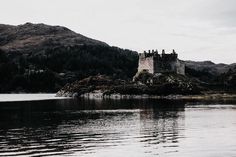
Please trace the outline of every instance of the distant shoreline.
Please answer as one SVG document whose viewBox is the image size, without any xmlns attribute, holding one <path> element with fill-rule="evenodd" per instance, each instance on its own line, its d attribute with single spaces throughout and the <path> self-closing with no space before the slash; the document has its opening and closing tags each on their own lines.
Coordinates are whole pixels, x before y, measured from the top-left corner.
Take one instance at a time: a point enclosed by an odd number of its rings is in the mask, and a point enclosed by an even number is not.
<svg viewBox="0 0 236 157">
<path fill-rule="evenodd" d="M 104 96 L 100 95 L 103 93 L 87 93 L 80 96 L 70 95 L 72 94 L 65 96 L 59 96 L 55 94 L 49 93 L 40 94 L 42 93 L 35 93 L 19 94 L 13 93 L 15 94 L 0 94 L 1 100 L 0 98 L 0 103 L 7 102 L 15 102 L 36 101 L 54 100 L 67 99 L 78 99 L 99 100 L 124 100 L 141 99 L 139 100 L 146 99 L 167 100 L 193 100 L 198 101 L 205 100 L 209 101 L 222 100 L 236 100 L 236 94 L 222 93 L 212 93 L 206 94 L 208 93 L 196 95 L 169 95 L 165 96 L 149 95 L 144 94 L 142 95 L 129 95 L 113 94 Z"/>
<path fill-rule="evenodd" d="M 103 93 L 96 93 L 90 92 L 92 93 L 86 93 L 79 96 L 75 95 L 77 94 L 67 93 L 69 94 L 65 97 L 80 98 L 90 99 L 92 100 L 97 99 L 101 100 L 106 99 L 112 99 L 116 100 L 121 99 L 157 99 L 176 100 L 228 100 L 235 99 L 236 101 L 236 94 L 222 93 L 211 93 L 207 94 L 189 95 L 169 95 L 165 96 L 151 95 L 144 94 L 140 95 L 131 95 L 125 94 L 127 95 L 117 94 L 103 95 Z M 60 97 L 59 95 L 58 97 Z"/>
</svg>

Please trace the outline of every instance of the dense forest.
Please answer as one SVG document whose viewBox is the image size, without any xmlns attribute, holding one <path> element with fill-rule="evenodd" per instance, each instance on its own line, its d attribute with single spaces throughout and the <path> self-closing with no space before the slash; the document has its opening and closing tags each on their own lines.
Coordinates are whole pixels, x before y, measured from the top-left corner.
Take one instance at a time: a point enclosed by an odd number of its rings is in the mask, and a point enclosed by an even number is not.
<svg viewBox="0 0 236 157">
<path fill-rule="evenodd" d="M 67 83 L 82 79 L 91 75 L 103 74 L 117 78 L 128 79 L 132 79 L 132 77 L 136 72 L 138 57 L 137 53 L 127 50 L 120 49 L 115 47 L 99 46 L 88 46 L 84 45 L 82 46 L 66 47 L 62 47 L 54 49 L 48 49 L 44 50 L 44 52 L 28 54 L 27 55 L 21 54 L 16 55 L 14 54 L 8 54 L 0 50 L 0 92 L 8 92 L 12 91 L 17 92 L 55 92 Z"/>
<path fill-rule="evenodd" d="M 228 67 L 230 68 L 224 72 L 220 73 L 214 73 L 210 72 L 207 68 L 205 69 L 197 70 L 193 68 L 186 66 L 186 74 L 188 77 L 196 79 L 196 81 L 198 81 L 201 86 L 209 90 L 225 91 L 232 92 L 236 92 L 236 66 L 232 67 Z"/>
<path fill-rule="evenodd" d="M 121 49 L 116 47 L 112 47 L 105 43 L 97 40 L 86 37 L 78 33 L 72 31 L 65 27 L 59 26 L 53 26 L 42 24 L 37 24 L 27 23 L 25 24 L 16 26 L 8 25 L 0 25 L 0 92 L 55 92 L 67 83 L 87 77 L 91 75 L 103 74 L 111 76 L 115 78 L 132 79 L 132 77 L 136 72 L 138 61 L 138 56 L 137 52 Z"/>
</svg>

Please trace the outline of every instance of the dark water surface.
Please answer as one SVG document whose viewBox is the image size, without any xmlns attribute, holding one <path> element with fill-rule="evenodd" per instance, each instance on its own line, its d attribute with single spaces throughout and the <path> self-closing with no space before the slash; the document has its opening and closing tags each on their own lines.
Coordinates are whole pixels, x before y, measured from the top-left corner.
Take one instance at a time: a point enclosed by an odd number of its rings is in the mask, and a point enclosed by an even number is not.
<svg viewBox="0 0 236 157">
<path fill-rule="evenodd" d="M 72 100 L 69 99 L 65 100 L 54 100 L 19 102 L 0 102 L 0 156 L 69 156 L 92 157 L 138 157 L 161 156 L 177 156 L 181 157 L 185 156 L 208 157 L 220 157 L 224 156 L 231 157 L 236 156 L 236 102 L 232 101 L 228 102 L 195 102 L 173 101 L 147 100 L 124 100 L 102 101 Z"/>
</svg>

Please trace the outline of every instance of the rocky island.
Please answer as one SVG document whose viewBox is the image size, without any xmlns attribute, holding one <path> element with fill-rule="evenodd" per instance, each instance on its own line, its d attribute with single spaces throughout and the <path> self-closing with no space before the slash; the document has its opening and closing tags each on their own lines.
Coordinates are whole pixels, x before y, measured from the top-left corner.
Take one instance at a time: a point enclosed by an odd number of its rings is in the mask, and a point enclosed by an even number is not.
<svg viewBox="0 0 236 157">
<path fill-rule="evenodd" d="M 117 79 L 108 76 L 102 75 L 92 76 L 87 78 L 80 81 L 77 81 L 71 84 L 68 84 L 60 90 L 56 96 L 82 97 L 84 98 L 97 99 L 110 98 L 115 99 L 138 98 L 195 98 L 206 98 L 203 94 L 208 92 L 208 96 L 209 94 L 210 88 L 207 88 L 207 83 L 203 83 L 197 79 L 192 78 L 185 75 L 185 63 L 178 59 L 178 55 L 173 49 L 173 52 L 167 55 L 163 49 L 160 55 L 157 50 L 150 51 L 139 54 L 139 61 L 138 70 L 132 81 Z M 218 95 L 218 97 L 225 97 L 225 93 L 224 95 Z"/>
<path fill-rule="evenodd" d="M 192 94 L 199 94 L 200 90 L 196 83 L 192 80 L 185 76 L 185 65 L 179 60 L 177 55 L 173 49 L 173 54 L 165 54 L 163 49 L 162 54 L 158 54 L 158 52 L 153 50 L 154 51 L 144 52 L 143 54 L 139 54 L 139 62 L 138 71 L 136 75 L 134 76 L 133 81 L 129 81 L 118 79 L 112 78 L 104 75 L 92 76 L 88 78 L 67 85 L 58 92 L 56 96 L 67 96 L 93 98 L 126 98 L 141 97 L 162 96 L 166 96 L 172 94 L 179 94 L 183 95 Z"/>
<path fill-rule="evenodd" d="M 176 75 L 168 74 L 170 75 L 155 75 L 151 76 L 147 74 L 143 73 L 138 76 L 142 79 L 154 79 L 155 83 L 151 84 L 140 81 L 127 81 L 118 79 L 114 79 L 108 76 L 101 75 L 93 76 L 87 78 L 80 81 L 75 81 L 74 83 L 68 84 L 61 89 L 61 90 L 57 92 L 57 96 L 81 97 L 88 98 L 116 98 L 114 99 L 121 98 L 147 98 L 159 96 L 166 96 L 175 94 L 176 95 L 187 95 L 192 94 L 190 95 L 200 94 L 200 90 L 198 86 L 191 80 L 190 80 L 184 76 Z"/>
</svg>

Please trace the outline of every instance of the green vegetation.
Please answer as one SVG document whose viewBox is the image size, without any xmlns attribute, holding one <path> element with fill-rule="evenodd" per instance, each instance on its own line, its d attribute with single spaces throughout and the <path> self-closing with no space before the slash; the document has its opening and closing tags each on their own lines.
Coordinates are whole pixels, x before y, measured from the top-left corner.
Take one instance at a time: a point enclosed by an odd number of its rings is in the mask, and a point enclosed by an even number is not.
<svg viewBox="0 0 236 157">
<path fill-rule="evenodd" d="M 117 78 L 128 79 L 132 79 L 132 77 L 136 72 L 138 57 L 137 53 L 127 50 L 120 49 L 115 47 L 104 46 L 98 45 L 82 45 L 84 46 L 63 47 L 53 48 L 55 47 L 50 47 L 41 51 L 36 52 L 29 54 L 14 54 L 6 53 L 2 51 L 0 53 L 0 92 L 9 92 L 13 91 L 18 92 L 56 92 L 63 86 L 67 83 L 82 79 L 91 75 L 103 74 Z"/>
</svg>

